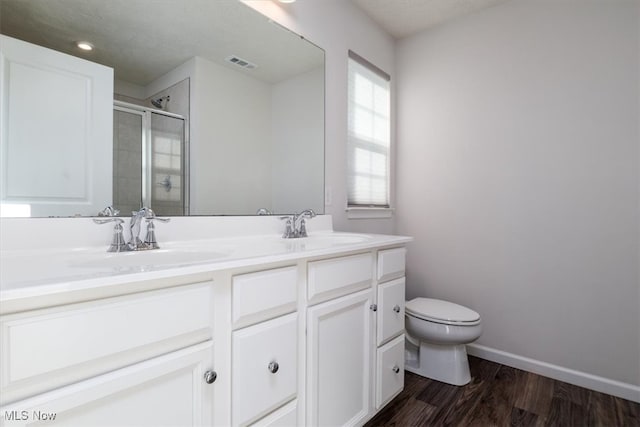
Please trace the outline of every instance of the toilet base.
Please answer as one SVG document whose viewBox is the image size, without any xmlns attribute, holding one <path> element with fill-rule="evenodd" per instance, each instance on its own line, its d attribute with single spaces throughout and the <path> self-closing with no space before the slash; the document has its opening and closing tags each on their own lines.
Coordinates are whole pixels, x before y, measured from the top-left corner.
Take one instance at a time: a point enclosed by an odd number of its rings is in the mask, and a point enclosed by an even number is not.
<svg viewBox="0 0 640 427">
<path fill-rule="evenodd" d="M 419 347 L 407 340 L 405 350 L 405 370 L 422 376 L 449 384 L 459 386 L 469 383 L 471 379 L 466 349 L 465 344 L 455 345 L 441 345 L 433 344 L 421 341 Z"/>
</svg>

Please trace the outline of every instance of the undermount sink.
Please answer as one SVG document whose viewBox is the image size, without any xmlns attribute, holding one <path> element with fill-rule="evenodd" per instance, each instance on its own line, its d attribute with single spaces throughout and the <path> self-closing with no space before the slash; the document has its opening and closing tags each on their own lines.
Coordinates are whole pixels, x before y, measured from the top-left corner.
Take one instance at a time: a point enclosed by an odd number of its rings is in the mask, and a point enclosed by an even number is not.
<svg viewBox="0 0 640 427">
<path fill-rule="evenodd" d="M 124 268 L 154 266 L 171 266 L 202 263 L 215 260 L 228 255 L 218 252 L 194 250 L 176 249 L 157 249 L 155 250 L 113 253 L 103 254 L 99 256 L 93 256 L 87 260 L 77 260 L 71 264 L 72 267 L 89 268 Z"/>
</svg>

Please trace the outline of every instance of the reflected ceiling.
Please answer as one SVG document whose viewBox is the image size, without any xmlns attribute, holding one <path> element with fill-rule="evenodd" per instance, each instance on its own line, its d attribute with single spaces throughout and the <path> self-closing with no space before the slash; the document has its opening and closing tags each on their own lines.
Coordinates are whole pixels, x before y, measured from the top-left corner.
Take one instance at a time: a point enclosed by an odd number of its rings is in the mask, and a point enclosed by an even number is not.
<svg viewBox="0 0 640 427">
<path fill-rule="evenodd" d="M 291 37 L 287 30 L 266 33 L 259 30 L 265 18 L 257 13 L 245 13 L 232 2 L 222 2 L 214 0 L 185 0 L 0 0 L 0 27 L 3 34 L 74 55 L 115 68 L 116 79 L 144 86 L 193 57 L 198 56 L 234 69 L 239 69 L 223 60 L 230 55 L 236 55 L 258 65 L 256 69 L 250 71 L 252 76 L 266 83 L 276 83 L 323 65 L 323 57 Z M 74 44 L 81 39 L 91 42 L 95 48 L 90 52 L 82 52 Z M 238 28 L 246 29 L 239 37 Z"/>
</svg>

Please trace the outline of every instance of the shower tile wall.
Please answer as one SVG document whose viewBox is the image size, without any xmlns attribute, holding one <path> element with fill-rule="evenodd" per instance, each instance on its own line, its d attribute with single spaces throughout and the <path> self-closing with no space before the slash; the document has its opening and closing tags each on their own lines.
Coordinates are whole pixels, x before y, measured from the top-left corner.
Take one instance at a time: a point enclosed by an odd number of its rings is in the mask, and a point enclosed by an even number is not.
<svg viewBox="0 0 640 427">
<path fill-rule="evenodd" d="M 140 136 L 142 131 L 141 117 L 133 114 L 114 110 L 114 164 L 113 187 L 114 191 L 113 200 L 114 207 L 120 210 L 122 216 L 128 216 L 130 212 L 140 209 L 142 181 L 141 172 L 142 153 Z"/>
</svg>

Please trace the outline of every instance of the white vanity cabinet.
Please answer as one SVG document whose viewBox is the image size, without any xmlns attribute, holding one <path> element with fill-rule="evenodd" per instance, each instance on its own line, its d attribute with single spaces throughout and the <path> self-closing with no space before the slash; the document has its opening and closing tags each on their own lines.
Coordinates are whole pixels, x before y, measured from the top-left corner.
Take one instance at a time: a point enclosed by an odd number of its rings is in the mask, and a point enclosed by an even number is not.
<svg viewBox="0 0 640 427">
<path fill-rule="evenodd" d="M 52 414 L 46 425 L 227 426 L 360 426 L 369 420 L 403 388 L 404 370 L 404 240 L 391 244 L 282 257 L 269 262 L 241 261 L 217 269 L 214 263 L 198 270 L 143 273 L 135 280 L 124 280 L 96 290 L 80 288 L 65 301 L 62 294 L 49 304 L 27 301 L 21 310 L 14 304 L 0 314 L 0 425 L 31 425 Z"/>
</svg>

